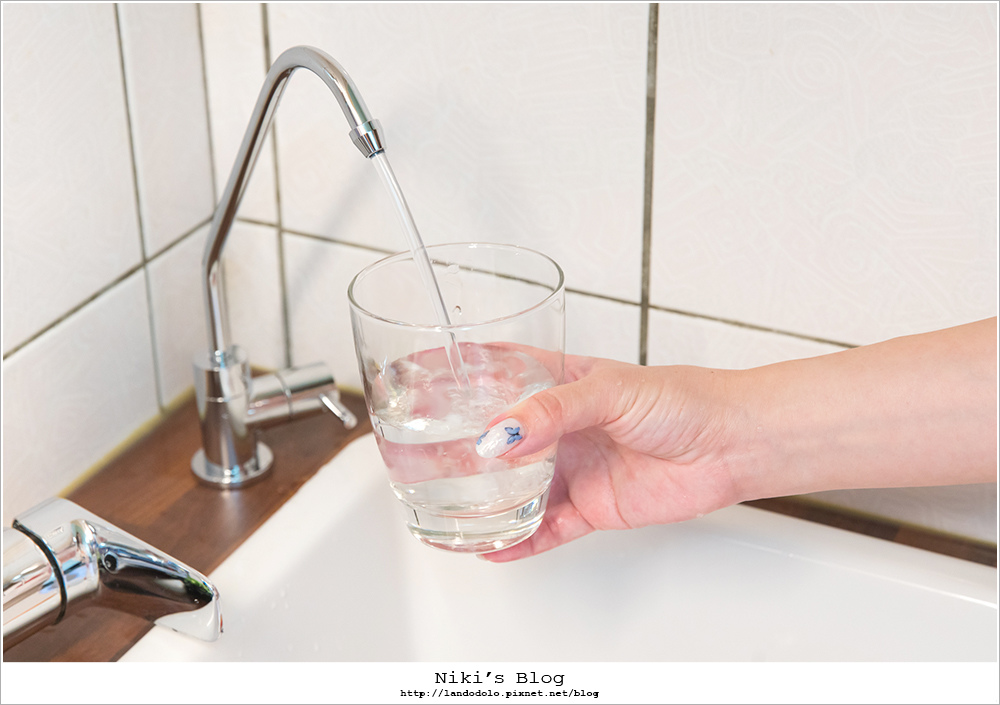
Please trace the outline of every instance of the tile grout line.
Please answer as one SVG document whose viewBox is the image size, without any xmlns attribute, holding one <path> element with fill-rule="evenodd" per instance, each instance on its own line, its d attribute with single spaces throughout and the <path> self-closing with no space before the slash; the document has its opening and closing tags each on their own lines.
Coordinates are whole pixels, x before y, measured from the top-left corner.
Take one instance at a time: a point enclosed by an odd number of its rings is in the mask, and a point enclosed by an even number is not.
<svg viewBox="0 0 1000 705">
<path fill-rule="evenodd" d="M 734 327 L 775 334 L 797 339 L 827 344 L 845 348 L 858 347 L 855 344 L 832 340 L 781 329 L 734 320 L 686 310 L 670 308 L 647 303 L 646 311 L 655 311 L 725 324 Z M 283 229 L 285 234 L 309 239 L 328 244 L 350 247 L 378 254 L 388 255 L 397 254 L 397 251 L 362 244 L 290 229 Z M 642 307 L 642 303 L 604 294 L 573 288 L 566 288 L 567 293 L 571 293 L 592 298 L 625 305 Z M 244 222 L 262 226 L 275 227 L 274 223 L 241 217 Z"/>
<path fill-rule="evenodd" d="M 400 253 L 401 251 L 387 249 L 375 246 L 362 244 L 310 233 L 284 228 L 282 231 L 287 234 L 319 241 L 327 243 L 353 247 L 380 254 L 389 255 Z M 275 228 L 274 224 L 265 223 L 260 221 L 246 220 L 260 225 L 269 225 Z"/>
<path fill-rule="evenodd" d="M 199 46 L 201 53 L 202 83 L 205 105 L 205 111 L 206 127 L 208 140 L 209 164 L 211 172 L 211 183 L 213 210 L 218 201 L 218 190 L 216 182 L 216 164 L 214 142 L 211 126 L 212 124 L 208 85 L 207 63 L 203 23 L 202 6 L 199 2 L 196 6 L 196 15 L 198 32 Z M 214 216 L 210 215 L 209 220 Z"/>
<path fill-rule="evenodd" d="M 841 347 L 847 349 L 858 347 L 858 345 L 794 332 L 771 327 L 704 314 L 654 305 L 649 305 L 650 310 L 725 324 L 729 326 L 790 337 L 802 340 L 821 343 Z"/>
<path fill-rule="evenodd" d="M 646 365 L 648 356 L 648 339 L 650 296 L 650 280 L 652 233 L 652 190 L 654 167 L 654 140 L 656 93 L 656 79 L 658 36 L 658 3 L 651 3 L 649 9 L 649 20 L 647 62 L 646 113 L 643 199 L 642 251 L 640 299 L 639 365 Z"/>
<path fill-rule="evenodd" d="M 143 213 L 139 182 L 139 171 L 137 163 L 133 120 L 131 114 L 130 97 L 125 63 L 120 4 L 115 2 L 114 11 L 117 41 L 119 51 L 120 69 L 131 165 L 133 177 L 133 184 L 141 258 L 139 269 L 143 270 L 152 358 L 154 384 L 158 409 L 160 414 L 164 414 L 165 406 L 162 382 L 160 378 L 160 367 L 151 284 L 148 268 L 149 260 L 147 253 L 145 233 L 146 227 Z"/>
<path fill-rule="evenodd" d="M 290 310 L 288 296 L 284 234 L 279 173 L 279 152 L 276 126 L 274 122 L 276 114 L 269 129 L 271 139 L 276 217 L 277 239 L 276 244 L 277 252 L 282 331 L 284 354 L 284 364 L 286 368 L 292 366 Z M 272 63 L 268 8 L 266 3 L 261 3 L 262 23 L 265 65 L 265 76 Z"/>
<path fill-rule="evenodd" d="M 5 361 L 78 313 L 84 308 L 141 270 L 145 269 L 145 264 L 140 262 L 127 270 L 112 281 L 74 306 L 70 309 L 23 341 L 4 353 L 2 359 Z"/>
<path fill-rule="evenodd" d="M 78 313 L 85 307 L 113 289 L 140 270 L 145 268 L 170 251 L 211 221 L 211 218 L 207 218 L 180 236 L 173 242 L 167 245 L 146 261 L 133 266 L 43 327 L 26 339 L 3 354 L 4 361 L 27 346 L 42 336 Z"/>
<path fill-rule="evenodd" d="M 151 264 L 159 258 L 172 250 L 198 230 L 212 222 L 213 216 L 209 216 L 200 221 L 177 237 L 148 258 L 147 263 Z"/>
</svg>

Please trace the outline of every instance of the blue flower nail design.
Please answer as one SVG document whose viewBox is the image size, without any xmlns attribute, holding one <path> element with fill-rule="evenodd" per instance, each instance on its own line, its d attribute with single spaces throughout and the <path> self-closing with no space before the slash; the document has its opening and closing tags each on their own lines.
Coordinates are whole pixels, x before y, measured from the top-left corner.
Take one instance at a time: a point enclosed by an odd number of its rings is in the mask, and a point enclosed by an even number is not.
<svg viewBox="0 0 1000 705">
<path fill-rule="evenodd" d="M 476 442 L 476 451 L 482 458 L 495 458 L 506 452 L 514 445 L 524 439 L 521 433 L 522 426 L 517 420 L 510 418 L 495 425 L 480 436 Z"/>
</svg>

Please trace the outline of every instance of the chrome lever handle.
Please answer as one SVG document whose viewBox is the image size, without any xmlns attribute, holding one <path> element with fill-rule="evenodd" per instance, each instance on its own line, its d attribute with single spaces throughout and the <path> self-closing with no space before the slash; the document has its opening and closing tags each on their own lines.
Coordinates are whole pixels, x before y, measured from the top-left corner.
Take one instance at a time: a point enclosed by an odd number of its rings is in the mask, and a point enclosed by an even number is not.
<svg viewBox="0 0 1000 705">
<path fill-rule="evenodd" d="M 260 425 L 297 418 L 327 409 L 340 419 L 346 428 L 351 429 L 357 425 L 357 418 L 340 400 L 339 391 L 327 366 L 321 362 L 305 366 L 288 368 L 270 375 L 254 378 L 252 396 L 248 411 L 248 417 L 251 425 Z"/>
<path fill-rule="evenodd" d="M 355 414 L 340 401 L 339 394 L 333 399 L 325 393 L 320 393 L 319 398 L 323 405 L 341 421 L 347 430 L 353 429 L 358 425 L 358 420 Z"/>
</svg>

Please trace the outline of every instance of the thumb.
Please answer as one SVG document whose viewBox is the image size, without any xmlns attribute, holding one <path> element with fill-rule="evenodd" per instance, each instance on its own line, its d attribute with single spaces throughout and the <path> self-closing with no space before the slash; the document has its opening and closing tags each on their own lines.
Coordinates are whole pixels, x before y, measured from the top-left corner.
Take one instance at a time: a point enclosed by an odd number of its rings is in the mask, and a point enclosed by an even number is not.
<svg viewBox="0 0 1000 705">
<path fill-rule="evenodd" d="M 527 456 L 547 448 L 566 434 L 606 423 L 616 416 L 618 403 L 621 399 L 621 381 L 607 381 L 600 374 L 592 374 L 576 381 L 541 391 L 520 402 L 493 420 L 477 441 L 477 453 L 485 458 Z"/>
</svg>

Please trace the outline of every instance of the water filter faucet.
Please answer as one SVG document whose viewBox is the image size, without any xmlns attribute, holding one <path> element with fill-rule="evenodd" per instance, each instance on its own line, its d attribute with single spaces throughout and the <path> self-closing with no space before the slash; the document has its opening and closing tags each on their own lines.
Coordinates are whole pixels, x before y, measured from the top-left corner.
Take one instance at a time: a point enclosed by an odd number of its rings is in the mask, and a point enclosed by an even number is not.
<svg viewBox="0 0 1000 705">
<path fill-rule="evenodd" d="M 350 126 L 349 137 L 366 159 L 384 150 L 379 123 L 373 119 L 351 78 L 332 57 L 313 47 L 297 46 L 284 51 L 275 61 L 265 79 L 224 192 L 211 225 L 202 265 L 203 284 L 206 304 L 209 352 L 194 361 L 196 395 L 204 447 L 192 457 L 192 471 L 203 481 L 220 488 L 239 487 L 264 475 L 273 463 L 273 452 L 256 438 L 259 427 L 327 409 L 336 415 L 350 430 L 358 421 L 341 401 L 333 377 L 322 362 L 251 379 L 249 361 L 240 347 L 230 343 L 227 312 L 222 292 L 221 255 L 246 185 L 288 79 L 296 69 L 306 68 L 322 79 L 339 103 Z"/>
</svg>

